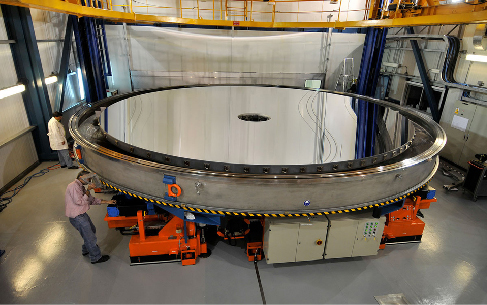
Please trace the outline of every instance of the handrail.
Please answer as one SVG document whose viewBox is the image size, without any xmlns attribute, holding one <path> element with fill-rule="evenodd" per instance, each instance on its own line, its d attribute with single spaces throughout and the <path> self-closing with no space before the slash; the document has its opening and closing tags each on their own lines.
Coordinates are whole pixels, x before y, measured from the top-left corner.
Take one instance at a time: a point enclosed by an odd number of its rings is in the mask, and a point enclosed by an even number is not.
<svg viewBox="0 0 487 305">
<path fill-rule="evenodd" d="M 196 7 L 182 7 L 182 1 L 179 1 L 179 9 L 175 7 L 172 13 L 164 13 L 165 16 L 156 15 L 155 12 L 150 12 L 148 4 L 144 7 L 147 12 L 140 12 L 139 0 L 129 0 L 128 4 L 123 6 L 114 5 L 111 0 L 91 0 L 95 5 L 86 6 L 84 0 L 49 0 L 0 0 L 1 4 L 20 6 L 46 10 L 75 15 L 82 17 L 92 17 L 105 19 L 117 22 L 152 24 L 168 23 L 207 26 L 282 28 L 341 28 L 364 27 L 396 27 L 426 25 L 439 25 L 469 23 L 487 23 L 487 3 L 474 4 L 460 3 L 420 7 L 414 9 L 414 13 L 391 14 L 387 19 L 370 20 L 368 16 L 378 16 L 375 11 L 379 8 L 373 7 L 373 12 L 369 8 L 375 1 L 364 0 L 364 7 L 358 10 L 364 12 L 362 20 L 349 20 L 348 16 L 344 21 L 340 16 L 349 12 L 357 13 L 357 9 L 349 10 L 343 10 L 340 4 L 335 9 L 329 10 L 324 8 L 311 11 L 280 10 L 275 8 L 280 4 L 287 3 L 313 3 L 319 0 L 271 0 L 267 2 L 256 0 L 221 0 L 219 8 L 213 0 L 206 8 L 203 1 L 195 1 Z M 240 16 L 229 15 L 228 9 L 233 3 L 244 3 L 243 12 Z M 329 12 L 338 16 L 336 21 L 322 22 L 323 15 Z M 273 9 L 258 11 L 254 3 L 270 3 Z M 280 22 L 276 21 L 282 13 L 287 21 L 290 14 L 296 14 L 296 21 L 287 22 Z M 195 15 L 200 11 L 198 18 L 185 18 L 184 12 L 194 9 Z M 306 21 L 298 17 L 306 15 Z"/>
</svg>

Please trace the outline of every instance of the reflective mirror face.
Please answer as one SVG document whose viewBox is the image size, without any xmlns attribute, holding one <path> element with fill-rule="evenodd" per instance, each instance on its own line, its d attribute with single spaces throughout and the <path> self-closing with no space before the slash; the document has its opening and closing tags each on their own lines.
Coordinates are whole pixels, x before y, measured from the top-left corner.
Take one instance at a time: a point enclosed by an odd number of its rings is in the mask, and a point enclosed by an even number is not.
<svg viewBox="0 0 487 305">
<path fill-rule="evenodd" d="M 316 91 L 284 88 L 232 86 L 224 87 L 197 87 L 155 92 L 141 95 L 122 101 L 107 108 L 107 115 L 102 114 L 101 126 L 112 136 L 133 146 L 165 154 L 186 158 L 238 164 L 261 165 L 281 165 L 318 164 L 355 159 L 357 117 L 352 107 L 352 101 L 350 97 Z M 382 112 L 377 124 L 391 149 L 400 146 L 408 137 L 397 136 L 403 127 L 401 115 L 394 111 Z"/>
</svg>

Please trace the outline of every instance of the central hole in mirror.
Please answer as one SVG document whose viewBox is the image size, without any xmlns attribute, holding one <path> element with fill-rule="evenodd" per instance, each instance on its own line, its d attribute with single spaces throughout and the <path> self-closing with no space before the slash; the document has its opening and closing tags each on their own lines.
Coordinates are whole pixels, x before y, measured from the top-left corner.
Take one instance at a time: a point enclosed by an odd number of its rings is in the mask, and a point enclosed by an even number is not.
<svg viewBox="0 0 487 305">
<path fill-rule="evenodd" d="M 259 122 L 266 121 L 270 120 L 270 117 L 261 114 L 253 113 L 245 113 L 247 114 L 242 114 L 238 115 L 239 120 L 254 122 Z"/>
</svg>

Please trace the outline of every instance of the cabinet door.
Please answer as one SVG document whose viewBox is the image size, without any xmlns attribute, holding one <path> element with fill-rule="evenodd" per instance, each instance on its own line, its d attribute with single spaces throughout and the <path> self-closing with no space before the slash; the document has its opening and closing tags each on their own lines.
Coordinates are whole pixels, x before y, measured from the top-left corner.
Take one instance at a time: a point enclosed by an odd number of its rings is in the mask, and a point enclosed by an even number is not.
<svg viewBox="0 0 487 305">
<path fill-rule="evenodd" d="M 359 221 L 355 219 L 344 218 L 344 219 L 336 219 L 331 218 L 331 226 L 330 226 L 326 243 L 324 259 L 334 258 L 351 257 L 352 255 L 355 239 L 356 234 Z"/>
<path fill-rule="evenodd" d="M 458 163 L 461 167 L 468 168 L 467 162 L 470 160 L 475 159 L 475 154 L 487 153 L 487 107 L 480 106 L 476 106 L 475 114 L 469 127 L 466 134 L 466 141 L 460 158 Z"/>
<path fill-rule="evenodd" d="M 328 222 L 322 221 L 314 221 L 308 222 L 300 223 L 299 232 L 298 243 L 296 255 L 296 261 L 309 261 L 323 259 L 324 249 L 327 231 Z"/>
<path fill-rule="evenodd" d="M 461 166 L 466 168 L 466 164 L 459 164 L 460 160 L 465 144 L 466 134 L 472 122 L 476 108 L 476 105 L 460 101 L 456 101 L 452 113 L 444 114 L 448 116 L 444 123 L 439 124 L 444 128 L 447 136 L 447 142 L 444 149 L 440 153 L 441 156 Z M 468 123 L 465 131 L 451 126 L 454 116 L 458 116 L 462 118 L 468 119 Z"/>
<path fill-rule="evenodd" d="M 296 256 L 299 227 L 299 223 L 287 223 L 285 222 L 281 223 L 277 222 L 275 223 L 270 223 L 265 233 L 264 244 L 266 259 L 267 263 L 277 263 L 296 262 Z"/>
<path fill-rule="evenodd" d="M 372 220 L 368 219 L 361 220 L 358 225 L 358 226 L 355 244 L 354 244 L 352 256 L 365 256 L 376 255 L 378 252 L 385 224 L 385 216 L 381 217 L 382 218 Z"/>
</svg>

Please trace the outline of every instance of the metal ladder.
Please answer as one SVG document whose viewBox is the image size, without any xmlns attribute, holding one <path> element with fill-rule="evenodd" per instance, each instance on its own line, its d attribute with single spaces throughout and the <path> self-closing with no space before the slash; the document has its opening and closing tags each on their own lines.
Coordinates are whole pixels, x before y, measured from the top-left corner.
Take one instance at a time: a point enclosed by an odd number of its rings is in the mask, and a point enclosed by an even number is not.
<svg viewBox="0 0 487 305">
<path fill-rule="evenodd" d="M 339 87 L 341 84 L 341 91 L 344 92 L 349 89 L 351 85 L 352 85 L 355 78 L 354 73 L 354 62 L 353 58 L 344 58 L 343 60 L 342 67 L 341 71 L 337 79 L 335 86 L 335 91 L 339 91 Z"/>
<path fill-rule="evenodd" d="M 95 33 L 97 41 L 98 50 L 98 54 L 100 59 L 103 70 L 103 74 L 105 79 L 105 83 L 108 88 L 108 81 L 107 77 L 112 76 L 107 44 L 105 28 L 104 24 L 104 20 L 96 19 L 94 21 Z"/>
</svg>

